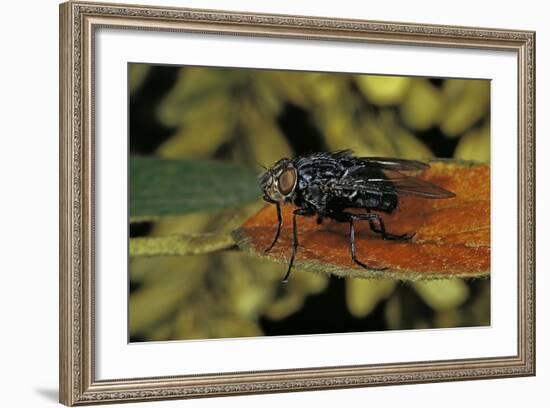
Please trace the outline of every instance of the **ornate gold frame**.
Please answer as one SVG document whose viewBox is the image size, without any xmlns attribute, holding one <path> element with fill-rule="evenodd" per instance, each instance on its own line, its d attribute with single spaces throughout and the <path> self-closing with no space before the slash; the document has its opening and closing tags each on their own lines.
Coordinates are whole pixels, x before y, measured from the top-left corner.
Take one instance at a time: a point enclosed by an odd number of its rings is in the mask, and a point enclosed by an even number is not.
<svg viewBox="0 0 550 408">
<path fill-rule="evenodd" d="M 535 32 L 524 31 L 321 18 L 122 5 L 70 2 L 60 5 L 60 401 L 68 405 L 130 401 L 338 388 L 535 375 Z M 513 51 L 518 55 L 518 192 L 519 215 L 518 244 L 518 348 L 516 355 L 488 358 L 373 365 L 334 367 L 186 376 L 103 380 L 96 380 L 94 374 L 94 196 L 93 59 L 94 33 L 97 27 L 107 27 L 154 30 L 348 41 L 360 41 L 402 45 L 406 44 Z"/>
</svg>

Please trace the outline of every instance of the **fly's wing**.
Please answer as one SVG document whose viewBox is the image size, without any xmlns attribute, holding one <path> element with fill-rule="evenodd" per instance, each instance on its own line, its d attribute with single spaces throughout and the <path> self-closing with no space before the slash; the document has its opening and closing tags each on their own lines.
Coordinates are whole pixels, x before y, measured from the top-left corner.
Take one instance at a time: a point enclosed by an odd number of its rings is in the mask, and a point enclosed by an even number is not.
<svg viewBox="0 0 550 408">
<path fill-rule="evenodd" d="M 361 168 L 380 169 L 385 169 L 399 171 L 403 171 L 424 170 L 430 167 L 429 165 L 420 161 L 387 157 L 357 157 L 353 156 L 353 151 L 349 149 L 337 151 L 328 154 L 334 159 L 339 160 L 343 160 L 346 164 L 348 166 L 359 169 Z"/>
<path fill-rule="evenodd" d="M 425 180 L 409 176 L 402 176 L 398 178 L 388 180 L 400 195 L 404 195 L 417 196 L 426 198 L 437 199 L 451 198 L 456 196 L 456 194 Z"/>
<path fill-rule="evenodd" d="M 394 191 L 400 195 L 414 196 L 433 199 L 442 199 L 455 197 L 454 193 L 425 180 L 415 177 L 406 175 L 396 171 L 386 170 L 383 171 L 384 177 L 367 179 L 365 182 L 366 185 L 378 186 L 381 190 Z"/>
<path fill-rule="evenodd" d="M 420 171 L 425 170 L 430 167 L 429 164 L 414 160 L 387 158 L 370 157 L 368 158 L 358 158 L 352 167 L 348 168 L 347 177 L 357 180 L 363 180 L 360 184 L 365 189 L 373 189 L 379 191 L 395 192 L 400 195 L 404 195 L 435 199 L 444 198 L 453 198 L 455 194 L 441 187 L 422 179 L 402 173 L 404 171 Z"/>
<path fill-rule="evenodd" d="M 339 180 L 342 193 L 347 195 L 354 190 L 365 193 L 393 192 L 399 195 L 404 195 L 435 199 L 451 198 L 455 196 L 454 193 L 427 181 L 401 172 L 416 172 L 428 169 L 430 165 L 421 161 L 384 157 L 353 157 L 351 151 L 344 150 L 333 153 L 333 157 L 341 159 L 347 169 Z"/>
<path fill-rule="evenodd" d="M 360 157 L 356 159 L 359 161 L 358 166 L 362 165 L 371 168 L 392 170 L 399 171 L 405 171 L 424 170 L 430 167 L 429 164 L 424 163 L 416 160 L 412 160 L 395 158 L 381 157 Z"/>
</svg>

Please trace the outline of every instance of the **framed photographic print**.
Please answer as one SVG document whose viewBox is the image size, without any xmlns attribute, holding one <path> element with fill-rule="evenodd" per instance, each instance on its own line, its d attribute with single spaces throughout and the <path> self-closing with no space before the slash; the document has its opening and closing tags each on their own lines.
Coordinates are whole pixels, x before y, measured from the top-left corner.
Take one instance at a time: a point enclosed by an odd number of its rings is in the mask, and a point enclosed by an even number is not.
<svg viewBox="0 0 550 408">
<path fill-rule="evenodd" d="M 68 2 L 60 6 L 60 400 L 67 405 L 354 387 L 535 375 L 534 284 L 535 32 L 140 6 Z"/>
</svg>

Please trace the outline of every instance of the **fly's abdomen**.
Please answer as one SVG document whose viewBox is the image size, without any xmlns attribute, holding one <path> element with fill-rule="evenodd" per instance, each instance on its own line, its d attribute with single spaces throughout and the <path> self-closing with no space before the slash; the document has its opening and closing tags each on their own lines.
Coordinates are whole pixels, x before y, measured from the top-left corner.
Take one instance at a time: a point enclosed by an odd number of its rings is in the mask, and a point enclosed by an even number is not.
<svg viewBox="0 0 550 408">
<path fill-rule="evenodd" d="M 370 191 L 365 191 L 359 192 L 353 197 L 353 201 L 349 203 L 354 207 L 377 210 L 387 212 L 391 212 L 398 207 L 398 196 L 393 192 L 373 189 Z"/>
<path fill-rule="evenodd" d="M 382 211 L 390 213 L 398 207 L 398 196 L 396 193 L 392 192 L 383 192 L 382 197 L 379 208 L 376 208 Z"/>
</svg>

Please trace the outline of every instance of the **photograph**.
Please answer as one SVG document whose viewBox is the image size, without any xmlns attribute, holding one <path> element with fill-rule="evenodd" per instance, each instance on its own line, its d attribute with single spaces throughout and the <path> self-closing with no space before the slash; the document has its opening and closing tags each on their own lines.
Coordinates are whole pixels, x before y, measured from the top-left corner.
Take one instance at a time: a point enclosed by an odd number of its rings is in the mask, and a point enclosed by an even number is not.
<svg viewBox="0 0 550 408">
<path fill-rule="evenodd" d="M 59 206 L 59 401 L 68 405 L 167 400 L 399 385 L 409 385 L 532 376 L 536 373 L 535 314 L 535 31 L 518 26 L 439 23 L 402 21 L 398 14 L 377 15 L 300 14 L 119 4 L 110 5 L 71 1 L 59 7 Z"/>
<path fill-rule="evenodd" d="M 128 341 L 132 343 L 160 341 L 357 333 L 396 330 L 419 330 L 491 326 L 491 80 L 486 78 L 457 78 L 385 75 L 374 73 L 300 71 L 213 66 L 169 65 L 129 62 L 127 66 L 128 112 Z"/>
</svg>

